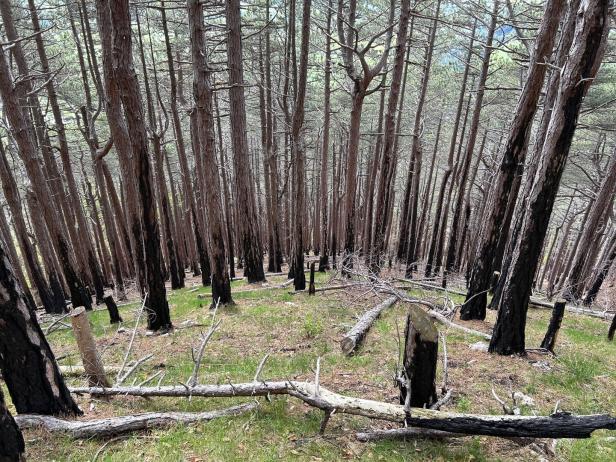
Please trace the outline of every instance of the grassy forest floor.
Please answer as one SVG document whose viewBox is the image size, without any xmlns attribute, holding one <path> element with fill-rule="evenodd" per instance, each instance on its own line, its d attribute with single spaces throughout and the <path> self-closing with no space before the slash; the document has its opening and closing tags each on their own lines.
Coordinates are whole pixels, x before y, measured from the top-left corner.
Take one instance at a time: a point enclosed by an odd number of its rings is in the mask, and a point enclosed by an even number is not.
<svg viewBox="0 0 616 462">
<path fill-rule="evenodd" d="M 404 332 L 405 303 L 397 303 L 376 322 L 358 353 L 348 358 L 341 353 L 338 340 L 355 322 L 358 315 L 379 301 L 374 295 L 355 292 L 331 291 L 312 296 L 288 293 L 292 288 L 272 288 L 286 280 L 286 276 L 273 276 L 266 285 L 249 286 L 243 281 L 233 281 L 235 306 L 220 308 L 216 318 L 223 321 L 206 347 L 199 383 L 251 382 L 264 354 L 271 353 L 260 378 L 313 380 L 316 358 L 321 357 L 321 384 L 335 392 L 397 403 L 398 393 L 393 381 L 398 355 L 398 335 Z M 394 425 L 353 416 L 333 415 L 324 436 L 318 436 L 322 413 L 289 396 L 274 396 L 271 403 L 260 397 L 259 409 L 238 417 L 225 418 L 198 425 L 181 425 L 168 429 L 128 435 L 111 440 L 76 440 L 38 430 L 25 431 L 28 460 L 112 461 L 289 460 L 540 460 L 542 456 L 515 442 L 502 438 L 469 437 L 439 441 L 419 440 L 362 444 L 355 439 L 355 431 L 390 427 Z M 557 343 L 555 357 L 532 353 L 525 357 L 498 357 L 469 347 L 482 339 L 438 326 L 447 338 L 449 381 L 455 399 L 443 409 L 454 411 L 493 414 L 503 413 L 500 405 L 492 395 L 492 388 L 505 400 L 515 390 L 531 397 L 535 405 L 522 407 L 523 414 L 550 414 L 559 400 L 561 410 L 582 414 L 616 412 L 616 342 L 606 342 L 607 322 L 599 319 L 566 313 Z M 133 361 L 151 352 L 155 356 L 136 373 L 136 384 L 158 370 L 164 370 L 163 384 L 185 383 L 194 368 L 190 349 L 199 345 L 199 333 L 208 329 L 212 314 L 208 309 L 208 289 L 189 287 L 169 293 L 173 324 L 202 323 L 205 327 L 182 328 L 162 336 L 147 336 L 143 319 L 138 331 L 131 357 Z M 116 397 L 108 401 L 77 397 L 85 419 L 89 419 L 153 411 L 197 411 L 219 409 L 250 400 L 246 398 L 201 399 Z M 90 319 L 105 365 L 121 365 L 140 306 L 137 302 L 120 307 L 125 327 L 110 326 L 106 310 L 90 312 Z M 616 432 L 598 431 L 590 440 L 558 440 L 554 460 L 597 461 L 616 460 Z M 56 355 L 64 365 L 80 363 L 71 329 L 53 331 L 48 338 Z M 529 309 L 527 329 L 527 347 L 538 347 L 547 327 L 550 310 Z M 488 333 L 496 315 L 491 310 L 485 323 L 475 321 L 471 327 Z M 416 291 L 411 295 L 434 300 L 439 294 Z M 317 287 L 326 283 L 328 275 L 317 274 Z M 71 385 L 85 384 L 83 378 L 67 378 Z M 439 384 L 443 372 L 439 363 Z M 198 283 L 192 279 L 187 286 Z"/>
</svg>

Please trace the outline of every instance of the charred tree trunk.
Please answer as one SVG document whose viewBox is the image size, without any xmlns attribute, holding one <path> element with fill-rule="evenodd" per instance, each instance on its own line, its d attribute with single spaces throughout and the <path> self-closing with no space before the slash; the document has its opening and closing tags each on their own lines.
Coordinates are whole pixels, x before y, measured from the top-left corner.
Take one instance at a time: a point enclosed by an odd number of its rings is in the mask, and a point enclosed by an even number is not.
<svg viewBox="0 0 616 462">
<path fill-rule="evenodd" d="M 535 45 L 526 83 L 520 97 L 501 161 L 494 191 L 492 204 L 487 217 L 476 257 L 472 263 L 472 269 L 466 301 L 461 310 L 461 319 L 485 319 L 488 289 L 493 270 L 493 263 L 499 238 L 504 234 L 508 234 L 507 216 L 511 217 L 513 213 L 507 214 L 508 208 L 514 204 L 519 186 L 519 166 L 524 164 L 531 128 L 547 67 L 541 63 L 551 55 L 564 3 L 562 0 L 551 0 L 546 6 L 545 13 Z M 518 188 L 512 186 L 517 180 Z"/>
<path fill-rule="evenodd" d="M 204 39 L 205 35 L 203 20 L 203 7 L 197 0 L 187 0 L 192 54 L 193 76 L 193 92 L 198 124 L 198 149 L 195 153 L 196 156 L 202 156 L 204 173 L 202 180 L 202 191 L 207 192 L 205 200 L 208 227 L 209 231 L 209 254 L 211 271 L 213 304 L 228 304 L 233 303 L 225 250 L 221 190 L 215 152 L 215 135 L 213 111 L 213 92 L 211 86 L 210 71 L 207 63 Z"/>
<path fill-rule="evenodd" d="M 429 407 L 436 402 L 437 397 L 436 390 L 436 374 L 438 354 L 438 331 L 427 314 L 417 307 L 411 307 L 407 316 L 405 332 L 405 341 L 402 372 L 399 378 L 400 396 L 400 403 L 407 407 Z"/>
<path fill-rule="evenodd" d="M 572 141 L 582 101 L 597 71 L 604 53 L 608 26 L 608 3 L 600 0 L 594 0 L 582 4 L 576 13 L 574 41 L 561 75 L 557 97 L 541 153 L 540 161 L 519 236 L 512 253 L 511 265 L 507 273 L 500 300 L 498 316 L 488 351 L 503 354 L 525 353 L 525 334 L 526 314 L 531 290 L 554 202 Z"/>
<path fill-rule="evenodd" d="M 119 313 L 117 305 L 115 302 L 111 293 L 106 293 L 103 300 L 106 306 L 109 313 L 110 319 L 110 324 L 115 324 L 123 322 L 123 320 Z"/>
<path fill-rule="evenodd" d="M 591 305 L 594 301 L 599 292 L 599 291 L 613 264 L 616 259 L 616 232 L 615 230 L 608 245 L 608 252 L 603 262 L 589 287 L 589 288 L 584 297 L 583 301 L 585 305 Z"/>
<path fill-rule="evenodd" d="M 479 129 L 479 120 L 481 113 L 489 69 L 490 59 L 493 48 L 492 46 L 494 34 L 497 26 L 497 20 L 499 5 L 499 0 L 494 0 L 493 8 L 490 25 L 487 32 L 487 35 L 479 78 L 475 95 L 475 103 L 465 153 L 462 161 L 460 170 L 457 175 L 458 185 L 458 189 L 456 201 L 454 205 L 449 240 L 448 250 L 444 268 L 444 279 L 448 272 L 456 270 L 459 262 L 456 259 L 459 242 L 459 229 L 461 224 L 467 181 Z"/>
<path fill-rule="evenodd" d="M 586 285 L 585 276 L 588 272 L 584 269 L 593 268 L 595 252 L 590 249 L 598 247 L 611 213 L 616 193 L 616 149 L 613 154 L 606 174 L 591 210 L 581 238 L 581 244 L 577 249 L 576 256 L 568 276 L 567 285 L 564 295 L 567 300 L 577 300 L 582 298 L 582 294 Z"/>
<path fill-rule="evenodd" d="M 100 5 L 108 8 L 111 13 L 113 36 L 113 75 L 117 82 L 124 111 L 124 115 L 129 132 L 132 151 L 133 174 L 137 181 L 143 233 L 141 241 L 144 251 L 144 260 L 141 262 L 147 288 L 148 328 L 153 331 L 166 330 L 172 327 L 163 276 L 161 269 L 162 258 L 153 187 L 153 180 L 149 157 L 146 131 L 139 86 L 133 64 L 130 19 L 128 0 L 111 0 L 104 6 L 105 0 L 101 0 Z"/>
<path fill-rule="evenodd" d="M 233 151 L 233 162 L 237 197 L 236 202 L 239 212 L 238 225 L 243 256 L 245 264 L 244 273 L 250 283 L 265 281 L 261 240 L 258 230 L 258 221 L 255 197 L 251 192 L 253 179 L 249 163 L 249 155 L 246 128 L 246 115 L 243 71 L 240 4 L 239 0 L 228 0 L 226 4 L 226 15 L 228 35 L 227 39 L 229 76 L 229 89 L 231 136 Z"/>
<path fill-rule="evenodd" d="M 331 97 L 331 77 L 332 71 L 331 48 L 331 39 L 332 7 L 333 9 L 332 0 L 329 0 L 327 15 L 327 28 L 325 58 L 324 95 L 323 118 L 323 130 L 321 152 L 320 179 L 319 192 L 320 190 L 320 217 L 317 215 L 317 226 L 320 233 L 320 247 L 319 272 L 324 272 L 329 269 L 329 253 L 328 214 L 328 164 L 330 137 Z"/>
<path fill-rule="evenodd" d="M 294 281 L 294 290 L 304 290 L 306 286 L 304 266 L 304 247 L 307 241 L 304 237 L 305 229 L 305 223 L 304 216 L 306 204 L 305 197 L 305 161 L 306 151 L 304 129 L 304 109 L 306 93 L 310 30 L 311 6 L 311 0 L 304 0 L 302 18 L 302 35 L 300 49 L 299 75 L 296 98 L 292 121 L 291 142 L 292 156 L 294 164 L 294 190 L 295 194 L 294 201 L 295 212 L 294 216 L 293 249 Z"/>
<path fill-rule="evenodd" d="M 396 153 L 394 149 L 396 134 L 396 123 L 395 119 L 402 82 L 410 16 L 410 0 L 402 0 L 401 7 L 391 86 L 385 118 L 385 124 L 383 144 L 383 152 L 381 158 L 378 192 L 376 199 L 376 206 L 375 227 L 373 245 L 370 250 L 370 267 L 372 272 L 379 274 L 382 264 L 382 259 L 386 250 L 385 241 L 386 228 L 390 210 L 393 206 L 392 186 L 394 181 Z"/>
<path fill-rule="evenodd" d="M 454 165 L 454 157 L 459 125 L 463 108 L 471 62 L 475 37 L 477 23 L 475 20 L 471 33 L 471 37 L 466 58 L 466 63 L 461 86 L 450 144 L 447 162 L 447 166 L 441 180 L 434 219 L 431 239 L 429 247 L 425 271 L 425 277 L 431 277 L 440 264 L 440 258 L 437 258 L 439 243 L 444 223 L 442 218 L 444 202 L 448 181 L 453 171 Z"/>
<path fill-rule="evenodd" d="M 554 347 L 556 342 L 559 329 L 560 329 L 565 310 L 565 300 L 555 302 L 550 321 L 547 331 L 541 344 L 541 348 L 547 349 L 549 351 L 554 352 Z"/>
<path fill-rule="evenodd" d="M 20 462 L 25 461 L 25 443 L 21 431 L 6 406 L 2 390 L 0 387 L 0 461 L 5 462 Z"/>
<path fill-rule="evenodd" d="M 3 296 L 0 302 L 0 368 L 14 405 L 18 413 L 31 413 L 51 415 L 79 415 L 81 412 L 71 396 L 58 369 L 54 356 L 39 326 L 34 313 L 35 307 L 28 306 L 22 290 L 17 281 L 2 245 L 0 249 L 0 286 Z"/>
<path fill-rule="evenodd" d="M 32 131 L 29 121 L 24 115 L 19 103 L 18 92 L 14 87 L 9 66 L 3 49 L 0 49 L 0 91 L 4 105 L 3 110 L 13 131 L 15 139 L 19 149 L 19 154 L 24 163 L 33 188 L 40 201 L 44 201 L 42 211 L 61 265 L 63 273 L 70 290 L 73 304 L 82 306 L 91 307 L 91 298 L 86 288 L 77 273 L 74 258 L 71 254 L 69 244 L 60 223 L 58 212 L 48 200 L 52 196 L 38 159 L 37 150 L 31 137 Z"/>
</svg>

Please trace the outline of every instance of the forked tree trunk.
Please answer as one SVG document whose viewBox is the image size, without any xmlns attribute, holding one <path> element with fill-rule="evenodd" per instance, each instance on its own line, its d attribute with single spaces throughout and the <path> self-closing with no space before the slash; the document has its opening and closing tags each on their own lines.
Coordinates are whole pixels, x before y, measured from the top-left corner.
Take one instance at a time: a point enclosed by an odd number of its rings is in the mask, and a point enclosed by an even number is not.
<svg viewBox="0 0 616 462">
<path fill-rule="evenodd" d="M 597 71 L 604 53 L 607 33 L 609 29 L 608 2 L 600 0 L 591 0 L 581 5 L 577 12 L 573 44 L 562 72 L 557 96 L 541 154 L 540 161 L 519 236 L 512 254 L 511 264 L 503 287 L 499 305 L 499 312 L 488 351 L 504 354 L 525 353 L 525 333 L 526 315 L 532 286 L 553 206 L 573 137 L 582 101 Z"/>
</svg>

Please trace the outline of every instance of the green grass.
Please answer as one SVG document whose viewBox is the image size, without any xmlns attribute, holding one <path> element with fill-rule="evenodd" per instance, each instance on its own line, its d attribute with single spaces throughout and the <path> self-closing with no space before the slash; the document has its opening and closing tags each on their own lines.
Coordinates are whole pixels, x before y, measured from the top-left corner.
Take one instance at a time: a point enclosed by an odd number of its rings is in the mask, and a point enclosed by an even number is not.
<svg viewBox="0 0 616 462">
<path fill-rule="evenodd" d="M 395 403 L 398 395 L 393 380 L 407 307 L 401 303 L 385 311 L 354 356 L 343 356 L 338 345 L 341 336 L 375 300 L 358 299 L 358 294 L 331 292 L 314 296 L 289 294 L 293 288 L 273 288 L 287 277 L 270 277 L 270 286 L 249 286 L 242 281 L 233 281 L 235 306 L 219 308 L 217 316 L 223 322 L 206 347 L 199 377 L 201 384 L 251 381 L 263 356 L 270 354 L 260 378 L 312 380 L 317 357 L 321 357 L 321 378 L 323 385 L 337 392 Z M 260 408 L 246 415 L 199 424 L 136 434 L 110 442 L 96 460 L 115 461 L 238 460 L 261 461 L 288 460 L 385 460 L 402 461 L 445 460 L 464 461 L 537 459 L 514 444 L 478 436 L 445 442 L 427 441 L 357 443 L 354 431 L 385 426 L 381 422 L 335 414 L 324 437 L 318 435 L 322 414 L 291 397 L 277 396 L 270 402 L 260 398 Z M 558 399 L 563 410 L 580 413 L 616 412 L 616 343 L 605 342 L 606 323 L 601 320 L 566 314 L 557 343 L 557 358 L 539 358 L 549 362 L 551 369 L 544 373 L 522 358 L 503 358 L 472 351 L 469 345 L 483 339 L 450 329 L 445 330 L 449 360 L 449 384 L 454 390 L 454 400 L 446 410 L 491 414 L 502 412 L 490 394 L 493 386 L 503 398 L 508 396 L 510 387 L 534 397 L 540 413 L 551 413 Z M 159 370 L 165 371 L 164 384 L 178 384 L 187 380 L 194 367 L 190 351 L 199 345 L 199 334 L 211 323 L 210 297 L 198 298 L 198 294 L 209 294 L 211 289 L 202 287 L 195 291 L 189 288 L 169 292 L 172 318 L 176 326 L 188 320 L 206 325 L 201 328 L 177 329 L 166 337 L 144 337 L 145 318 L 140 325 L 131 360 L 152 352 L 155 356 L 134 375 L 137 383 Z M 189 399 L 156 398 L 147 400 L 117 397 L 108 402 L 94 401 L 94 415 L 88 399 L 80 397 L 80 405 L 92 418 L 99 409 L 105 416 L 164 410 L 195 411 L 219 409 L 251 400 L 245 398 Z M 31 431 L 25 432 L 30 460 L 91 461 L 105 441 L 92 440 L 75 442 L 67 438 Z M 109 326 L 106 310 L 88 313 L 105 364 L 121 364 L 140 303 L 120 307 L 126 333 L 117 333 L 117 327 Z M 557 460 L 604 461 L 615 460 L 616 443 L 605 438 L 616 436 L 616 432 L 599 432 L 589 440 L 559 442 Z M 57 356 L 67 356 L 61 364 L 79 363 L 71 330 L 59 330 L 48 337 Z M 537 346 L 543 337 L 550 314 L 548 310 L 530 310 L 527 328 L 527 346 Z M 428 292 L 412 290 L 412 297 L 425 298 Z M 317 287 L 330 276 L 317 273 Z M 442 366 L 440 362 L 437 380 L 440 389 Z M 494 312 L 489 312 L 489 321 L 493 322 Z M 454 295 L 456 303 L 464 300 Z M 84 383 L 77 378 L 70 383 Z"/>
</svg>

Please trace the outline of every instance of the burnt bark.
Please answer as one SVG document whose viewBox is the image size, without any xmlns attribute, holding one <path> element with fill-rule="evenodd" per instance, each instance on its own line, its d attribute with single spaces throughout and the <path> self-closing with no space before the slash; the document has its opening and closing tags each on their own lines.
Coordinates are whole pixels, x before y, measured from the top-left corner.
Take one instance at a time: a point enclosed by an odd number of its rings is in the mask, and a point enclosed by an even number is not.
<svg viewBox="0 0 616 462">
<path fill-rule="evenodd" d="M 436 390 L 436 374 L 438 354 L 438 331 L 427 314 L 418 307 L 411 307 L 406 319 L 404 352 L 403 361 L 403 369 L 399 378 L 400 398 L 400 404 L 413 407 L 429 407 L 436 402 L 437 397 Z"/>
<path fill-rule="evenodd" d="M 228 304 L 233 303 L 225 250 L 224 233 L 221 190 L 215 152 L 215 133 L 213 113 L 213 94 L 209 67 L 206 58 L 204 38 L 203 9 L 198 0 L 188 0 L 187 4 L 192 52 L 193 80 L 193 93 L 197 118 L 198 144 L 195 156 L 202 156 L 204 174 L 202 178 L 202 190 L 206 192 L 205 205 L 209 234 L 209 265 L 211 269 L 212 292 L 213 304 Z"/>
<path fill-rule="evenodd" d="M 544 348 L 554 353 L 554 349 L 558 334 L 559 329 L 560 329 L 565 310 L 565 300 L 555 302 L 550 321 L 547 331 L 541 344 L 541 348 Z"/>
<path fill-rule="evenodd" d="M 112 25 L 113 61 L 113 75 L 117 81 L 131 144 L 133 174 L 137 181 L 143 235 L 140 240 L 144 250 L 144 261 L 141 262 L 145 278 L 144 282 L 147 287 L 147 298 L 148 328 L 153 331 L 166 330 L 172 327 L 163 276 L 161 269 L 162 257 L 159 238 L 159 233 L 154 194 L 152 173 L 149 158 L 147 138 L 143 110 L 137 78 L 134 68 L 131 44 L 131 25 L 128 0 L 112 0 L 107 3 L 102 0 L 98 5 L 107 7 L 111 13 Z"/>
<path fill-rule="evenodd" d="M 230 0 L 226 2 L 227 38 L 227 51 L 229 74 L 229 87 L 231 138 L 233 151 L 233 163 L 235 175 L 236 197 L 239 219 L 237 223 L 245 266 L 244 273 L 250 283 L 265 281 L 261 240 L 258 230 L 258 221 L 256 204 L 251 185 L 253 178 L 249 162 L 249 154 L 246 130 L 246 116 L 242 54 L 240 0 Z"/>
<path fill-rule="evenodd" d="M 25 443 L 21 432 L 19 428 L 8 409 L 4 400 L 4 395 L 0 387 L 0 462 L 16 462 L 25 461 L 24 452 L 25 454 Z"/>
<path fill-rule="evenodd" d="M 551 0 L 546 6 L 545 13 L 535 45 L 525 85 L 520 97 L 501 160 L 498 175 L 494 189 L 492 204 L 486 219 L 481 241 L 472 266 L 466 301 L 461 310 L 461 319 L 485 319 L 488 289 L 493 270 L 493 263 L 499 239 L 503 234 L 507 236 L 513 210 L 508 214 L 508 208 L 513 208 L 519 187 L 521 173 L 519 169 L 525 160 L 530 133 L 546 71 L 546 67 L 543 63 L 551 54 L 561 15 L 564 4 L 563 0 Z M 515 182 L 518 187 L 514 187 Z"/>
<path fill-rule="evenodd" d="M 53 415 L 79 415 L 81 412 L 71 396 L 58 369 L 53 353 L 39 326 L 34 313 L 35 307 L 28 306 L 21 287 L 15 277 L 13 269 L 4 250 L 4 246 L 0 244 L 0 287 L 2 295 L 0 299 L 0 369 L 14 405 L 18 413 L 31 413 Z"/>
<path fill-rule="evenodd" d="M 597 71 L 605 50 L 606 32 L 608 28 L 608 2 L 596 0 L 581 4 L 576 15 L 573 45 L 561 74 L 558 93 L 541 153 L 540 161 L 519 236 L 513 251 L 509 270 L 507 274 L 499 304 L 499 312 L 488 351 L 503 354 L 525 353 L 525 334 L 526 314 L 532 286 L 554 203 L 575 130 L 582 101 Z"/>
</svg>

